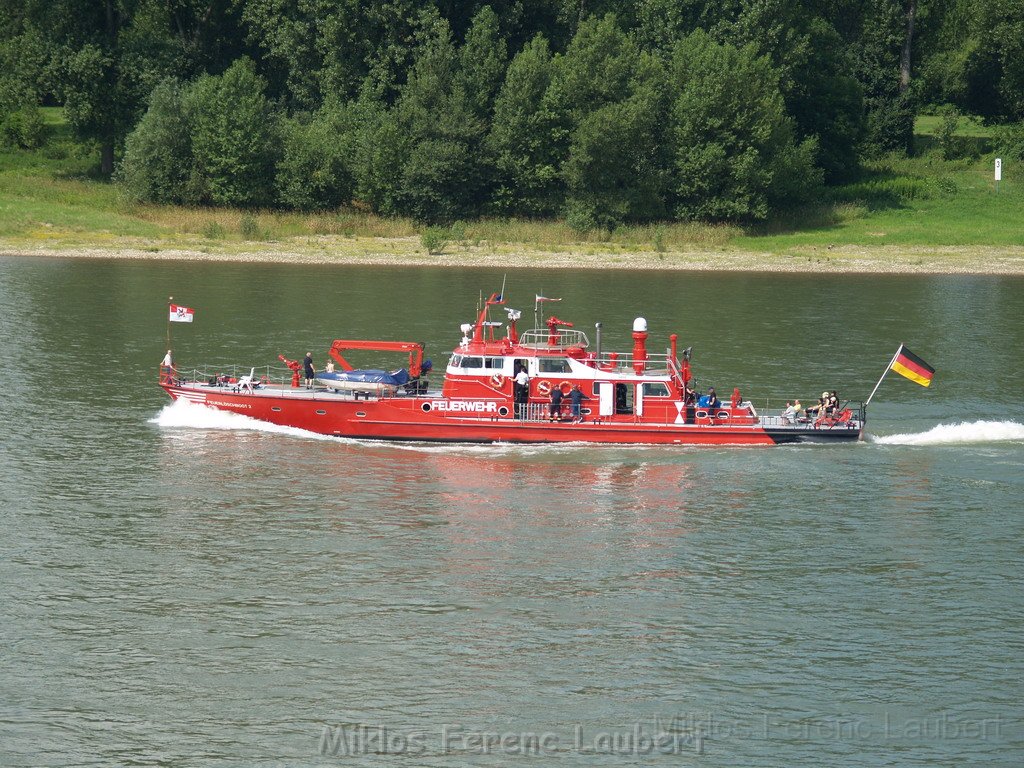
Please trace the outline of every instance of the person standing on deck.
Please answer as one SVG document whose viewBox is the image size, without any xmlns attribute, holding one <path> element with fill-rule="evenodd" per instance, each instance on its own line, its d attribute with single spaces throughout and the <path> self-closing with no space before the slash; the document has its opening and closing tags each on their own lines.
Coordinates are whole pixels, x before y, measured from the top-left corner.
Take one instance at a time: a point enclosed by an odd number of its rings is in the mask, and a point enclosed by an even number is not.
<svg viewBox="0 0 1024 768">
<path fill-rule="evenodd" d="M 530 379 L 525 367 L 520 367 L 514 378 L 514 397 L 515 409 L 517 417 L 523 419 L 527 417 L 527 407 L 529 396 Z"/>
<path fill-rule="evenodd" d="M 308 351 L 303 361 L 305 381 L 306 389 L 312 389 L 315 375 L 315 370 L 313 364 L 312 353 Z"/>
<path fill-rule="evenodd" d="M 572 416 L 574 423 L 582 423 L 581 405 L 583 400 L 590 399 L 582 391 L 579 384 L 574 384 L 570 393 Z"/>
<path fill-rule="evenodd" d="M 561 421 L 561 406 L 564 395 L 559 386 L 554 386 L 551 390 L 551 400 L 549 414 L 549 421 Z"/>
</svg>

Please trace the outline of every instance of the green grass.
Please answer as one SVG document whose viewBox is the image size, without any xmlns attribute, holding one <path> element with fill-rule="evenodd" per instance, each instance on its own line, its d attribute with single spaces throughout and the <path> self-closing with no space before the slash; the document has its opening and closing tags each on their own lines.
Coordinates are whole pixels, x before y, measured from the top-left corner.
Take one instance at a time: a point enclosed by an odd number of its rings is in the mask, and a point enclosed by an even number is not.
<svg viewBox="0 0 1024 768">
<path fill-rule="evenodd" d="M 973 117 L 961 115 L 955 135 L 967 137 L 984 138 L 993 138 L 996 127 L 985 125 Z M 935 136 L 944 118 L 940 115 L 920 115 L 915 119 L 914 135 L 923 136 Z"/>
<path fill-rule="evenodd" d="M 997 194 L 993 184 L 991 155 L 980 154 L 983 144 L 965 144 L 969 159 L 945 161 L 927 147 L 942 118 L 922 115 L 917 121 L 918 157 L 882 159 L 869 164 L 863 177 L 854 183 L 829 190 L 817 206 L 789 211 L 762 225 L 754 227 L 684 223 L 668 223 L 623 227 L 613 232 L 578 233 L 560 221 L 480 220 L 457 226 L 446 249 L 455 250 L 478 246 L 624 255 L 637 251 L 660 253 L 739 250 L 791 254 L 842 246 L 965 247 L 1024 246 L 1021 212 L 1024 208 L 1024 185 L 1019 180 L 1021 171 L 1008 162 Z M 311 214 L 128 204 L 115 186 L 97 177 L 97 149 L 73 142 L 59 108 L 46 108 L 42 110 L 47 132 L 46 144 L 38 151 L 0 150 L 0 236 L 6 245 L 126 246 L 223 250 L 252 248 L 254 241 L 271 241 L 268 247 L 327 248 L 338 253 L 377 248 L 419 250 L 421 230 L 407 219 L 386 219 L 356 210 Z M 988 142 L 994 129 L 963 118 L 957 134 L 968 142 Z M 359 245 L 362 238 L 381 238 L 401 245 Z"/>
<path fill-rule="evenodd" d="M 810 210 L 794 212 L 789 220 L 781 219 L 742 238 L 744 246 L 758 250 L 784 252 L 814 247 L 859 246 L 1024 246 L 1024 229 L 1021 225 L 1021 212 L 1024 208 L 1024 187 L 1005 166 L 1003 178 L 997 194 L 994 186 L 992 159 L 987 157 L 976 160 L 943 161 L 934 156 L 911 158 L 889 158 L 869 164 L 865 180 L 829 191 L 830 203 Z"/>
</svg>

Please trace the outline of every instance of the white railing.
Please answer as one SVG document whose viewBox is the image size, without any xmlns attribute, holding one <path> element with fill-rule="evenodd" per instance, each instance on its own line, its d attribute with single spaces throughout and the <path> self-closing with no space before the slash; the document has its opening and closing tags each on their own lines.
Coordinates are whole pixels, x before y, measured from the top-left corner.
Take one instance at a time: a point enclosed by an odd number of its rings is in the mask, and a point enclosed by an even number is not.
<svg viewBox="0 0 1024 768">
<path fill-rule="evenodd" d="M 635 372 L 633 354 L 625 353 L 613 355 L 609 353 L 588 361 L 587 364 L 605 371 L 630 373 Z M 648 353 L 643 363 L 642 373 L 654 373 L 679 376 L 674 361 L 669 354 Z"/>
<path fill-rule="evenodd" d="M 589 340 L 583 331 L 572 329 L 558 329 L 555 333 L 556 344 L 550 344 L 552 334 L 548 330 L 540 329 L 532 329 L 522 333 L 519 338 L 520 346 L 535 349 L 565 349 L 569 347 L 577 347 L 588 348 Z"/>
</svg>

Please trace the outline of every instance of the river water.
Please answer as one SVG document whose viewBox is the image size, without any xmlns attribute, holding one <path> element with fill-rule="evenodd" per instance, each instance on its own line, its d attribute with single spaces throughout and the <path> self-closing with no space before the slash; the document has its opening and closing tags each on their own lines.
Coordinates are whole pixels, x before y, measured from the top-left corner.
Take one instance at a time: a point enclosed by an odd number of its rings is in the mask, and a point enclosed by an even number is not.
<svg viewBox="0 0 1024 768">
<path fill-rule="evenodd" d="M 586 330 L 603 321 L 606 348 L 628 349 L 632 318 L 645 315 L 656 351 L 674 330 L 693 351 L 699 384 L 752 398 L 800 396 L 806 404 L 825 387 L 865 398 L 901 341 L 938 368 L 929 390 L 890 374 L 870 408 L 867 442 L 858 445 L 720 449 L 393 445 L 326 439 L 168 402 L 154 380 L 165 346 L 167 296 L 196 309 L 195 324 L 173 327 L 177 362 L 258 365 L 312 351 L 320 363 L 333 337 L 421 340 L 441 363 L 483 293 L 500 290 L 502 274 L 491 271 L 0 258 L 0 462 L 0 766 L 189 766 L 470 765 L 931 766 L 1019 766 L 1024 760 L 1024 615 L 1024 400 L 1021 393 L 1024 280 L 992 277 L 811 276 L 518 270 L 508 274 L 506 294 L 530 318 L 534 293 L 563 298 L 555 313 Z"/>
</svg>

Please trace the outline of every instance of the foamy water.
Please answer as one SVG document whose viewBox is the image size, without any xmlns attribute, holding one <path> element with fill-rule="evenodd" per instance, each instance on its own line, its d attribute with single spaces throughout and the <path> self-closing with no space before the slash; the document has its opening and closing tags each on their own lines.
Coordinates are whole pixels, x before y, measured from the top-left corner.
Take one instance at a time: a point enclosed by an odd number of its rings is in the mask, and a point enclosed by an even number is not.
<svg viewBox="0 0 1024 768">
<path fill-rule="evenodd" d="M 913 433 L 905 433 L 883 436 L 870 436 L 871 442 L 887 445 L 930 446 L 975 444 L 980 443 L 1024 441 L 1024 424 L 1012 421 L 993 421 L 980 420 L 972 422 L 963 422 L 952 424 L 940 424 L 925 432 Z"/>
<path fill-rule="evenodd" d="M 219 410 L 180 399 L 163 407 L 159 413 L 148 422 L 164 428 L 181 428 L 227 430 L 241 430 L 265 432 L 309 439 L 328 440 L 337 440 L 338 438 L 319 434 L 298 428 L 278 425 L 248 417 L 241 414 Z"/>
</svg>

